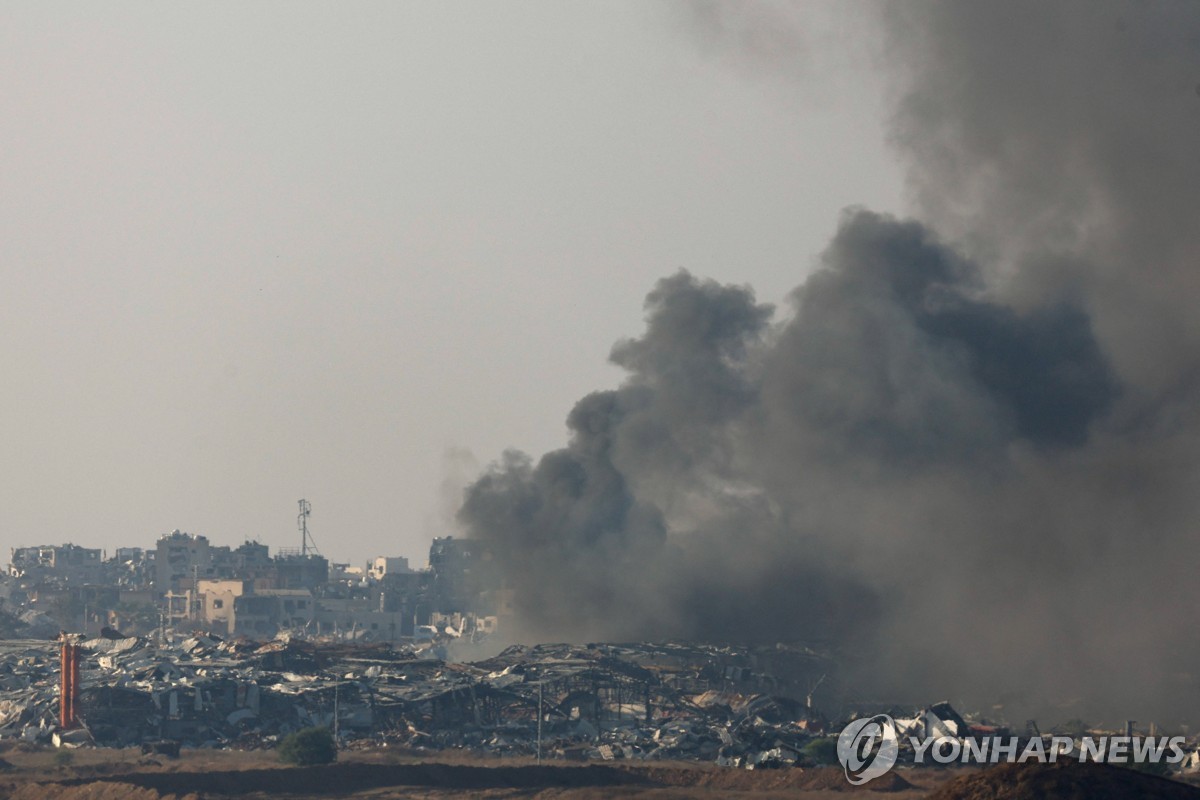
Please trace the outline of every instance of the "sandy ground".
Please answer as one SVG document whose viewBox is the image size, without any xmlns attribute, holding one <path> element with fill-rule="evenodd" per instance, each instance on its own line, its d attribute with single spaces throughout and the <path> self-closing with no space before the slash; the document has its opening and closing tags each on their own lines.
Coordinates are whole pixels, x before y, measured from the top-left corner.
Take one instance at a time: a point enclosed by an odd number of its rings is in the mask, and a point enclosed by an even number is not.
<svg viewBox="0 0 1200 800">
<path fill-rule="evenodd" d="M 281 766 L 273 752 L 184 751 L 180 758 L 146 757 L 134 750 L 82 749 L 65 753 L 50 748 L 0 743 L 0 798 L 19 800 L 237 800 L 348 798 L 359 800 L 506 800 L 513 798 L 552 800 L 753 798 L 767 800 L 867 797 L 944 800 L 1099 800 L 1130 797 L 1182 800 L 1200 799 L 1200 789 L 1180 782 L 1154 778 L 1122 768 L 1102 765 L 1000 765 L 982 769 L 977 767 L 898 769 L 862 787 L 849 786 L 839 768 L 756 770 L 725 769 L 705 764 L 666 762 L 564 764 L 554 761 L 540 766 L 529 759 L 498 759 L 457 752 L 422 753 L 389 749 L 343 752 L 336 764 L 314 767 Z"/>
<path fill-rule="evenodd" d="M 271 752 L 184 751 L 180 758 L 146 757 L 133 750 L 82 749 L 72 752 L 67 765 L 57 750 L 19 745 L 1 751 L 0 795 L 15 800 L 121 800 L 202 800 L 288 798 L 357 798 L 375 800 L 414 798 L 427 800 L 527 798 L 571 800 L 626 798 L 838 798 L 861 795 L 901 799 L 923 797 L 962 771 L 902 770 L 859 789 L 849 786 L 838 768 L 744 771 L 687 763 L 622 764 L 618 763 L 569 765 L 556 762 L 540 766 L 526 759 L 490 759 L 455 753 L 419 754 L 385 750 L 347 752 L 333 765 L 303 768 L 281 766 Z"/>
</svg>

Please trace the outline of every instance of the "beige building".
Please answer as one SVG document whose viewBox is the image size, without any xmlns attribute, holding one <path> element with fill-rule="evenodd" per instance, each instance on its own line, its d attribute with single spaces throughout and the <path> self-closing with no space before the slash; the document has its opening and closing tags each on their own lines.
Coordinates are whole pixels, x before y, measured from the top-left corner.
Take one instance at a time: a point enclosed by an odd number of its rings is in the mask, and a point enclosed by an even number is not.
<svg viewBox="0 0 1200 800">
<path fill-rule="evenodd" d="M 212 628 L 223 628 L 225 632 L 231 634 L 236 628 L 235 606 L 236 598 L 253 592 L 252 582 L 241 580 L 199 580 L 197 586 L 199 593 L 202 619 Z"/>
<path fill-rule="evenodd" d="M 379 556 L 368 562 L 367 569 L 370 578 L 377 581 L 382 579 L 386 574 L 408 573 L 412 572 L 407 557 L 389 557 Z"/>
<path fill-rule="evenodd" d="M 196 610 L 196 616 L 210 629 L 226 635 L 243 635 L 255 638 L 271 637 L 281 629 L 305 629 L 315 618 L 315 600 L 308 589 L 265 589 L 266 581 L 215 579 L 197 581 L 197 598 L 192 605 Z"/>
</svg>

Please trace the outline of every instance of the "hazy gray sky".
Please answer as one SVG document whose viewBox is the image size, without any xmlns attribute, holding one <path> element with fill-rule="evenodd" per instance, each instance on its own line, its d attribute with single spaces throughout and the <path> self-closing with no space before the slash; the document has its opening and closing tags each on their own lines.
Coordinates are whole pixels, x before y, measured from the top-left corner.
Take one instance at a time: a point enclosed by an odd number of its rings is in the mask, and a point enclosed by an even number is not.
<svg viewBox="0 0 1200 800">
<path fill-rule="evenodd" d="M 640 333 L 643 298 L 657 279 L 682 267 L 700 276 L 753 285 L 760 300 L 777 303 L 804 277 L 847 204 L 901 210 L 901 169 L 885 146 L 879 80 L 866 66 L 869 34 L 853 7 L 807 6 L 780 19 L 777 39 L 725 27 L 721 13 L 662 3 L 408 3 L 0 4 L 0 224 L 3 360 L 0 546 L 71 542 L 91 546 L 152 545 L 159 534 L 177 527 L 228 545 L 253 537 L 274 547 L 295 545 L 296 499 L 309 498 L 316 542 L 335 561 L 398 553 L 424 564 L 429 536 L 451 532 L 443 482 L 465 448 L 483 465 L 512 445 L 538 454 L 564 442 L 564 414 L 579 396 L 621 379 L 605 359 L 614 340 Z M 793 75 L 756 68 L 754 53 L 795 66 Z"/>
</svg>

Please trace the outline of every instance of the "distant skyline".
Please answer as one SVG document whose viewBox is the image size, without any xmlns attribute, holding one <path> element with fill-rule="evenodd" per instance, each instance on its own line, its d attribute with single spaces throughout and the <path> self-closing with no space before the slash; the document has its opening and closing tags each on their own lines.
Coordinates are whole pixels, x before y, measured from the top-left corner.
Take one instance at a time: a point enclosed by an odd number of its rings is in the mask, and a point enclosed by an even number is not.
<svg viewBox="0 0 1200 800">
<path fill-rule="evenodd" d="M 90 547 L 149 546 L 175 528 L 233 546 L 249 538 L 276 548 L 297 546 L 296 500 L 312 502 L 311 529 L 323 555 L 340 562 L 397 554 L 424 565 L 430 537 L 451 534 L 458 488 L 510 446 L 538 454 L 565 442 L 564 412 L 587 391 L 617 384 L 622 374 L 605 360 L 614 342 L 641 334 L 643 299 L 658 279 L 683 268 L 698 276 L 753 287 L 759 301 L 779 304 L 810 270 L 847 204 L 903 212 L 902 168 L 885 143 L 881 73 L 871 69 L 874 34 L 855 6 L 799 5 L 776 26 L 777 39 L 746 41 L 753 31 L 706 29 L 731 22 L 676 4 L 607 3 L 397 4 L 280 3 L 179 5 L 0 3 L 0 279 L 4 298 L 0 547 L 69 542 Z M 795 57 L 796 72 L 783 78 L 752 63 L 782 48 Z"/>
</svg>

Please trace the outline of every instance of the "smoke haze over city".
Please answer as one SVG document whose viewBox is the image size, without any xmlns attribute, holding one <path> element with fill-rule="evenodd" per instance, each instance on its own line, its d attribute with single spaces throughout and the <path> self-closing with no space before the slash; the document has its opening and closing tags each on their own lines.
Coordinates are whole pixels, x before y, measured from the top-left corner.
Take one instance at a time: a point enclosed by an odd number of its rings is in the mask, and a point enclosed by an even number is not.
<svg viewBox="0 0 1200 800">
<path fill-rule="evenodd" d="M 432 536 L 469 536 L 486 543 L 515 598 L 517 640 L 684 639 L 745 642 L 812 641 L 846 654 L 844 688 L 869 699 L 1005 704 L 1008 714 L 1194 719 L 1197 524 L 1200 499 L 1200 227 L 1200 6 L 1179 2 L 929 2 L 898 4 L 713 3 L 468 6 L 224 5 L 224 15 L 130 3 L 68 15 L 46 7 L 6 8 L 0 32 L 0 158 L 5 248 L 3 534 L 6 547 L 63 541 L 113 549 L 181 528 L 227 544 L 249 539 L 293 547 L 296 498 L 313 501 L 312 534 L 333 561 L 424 553 Z"/>
</svg>

